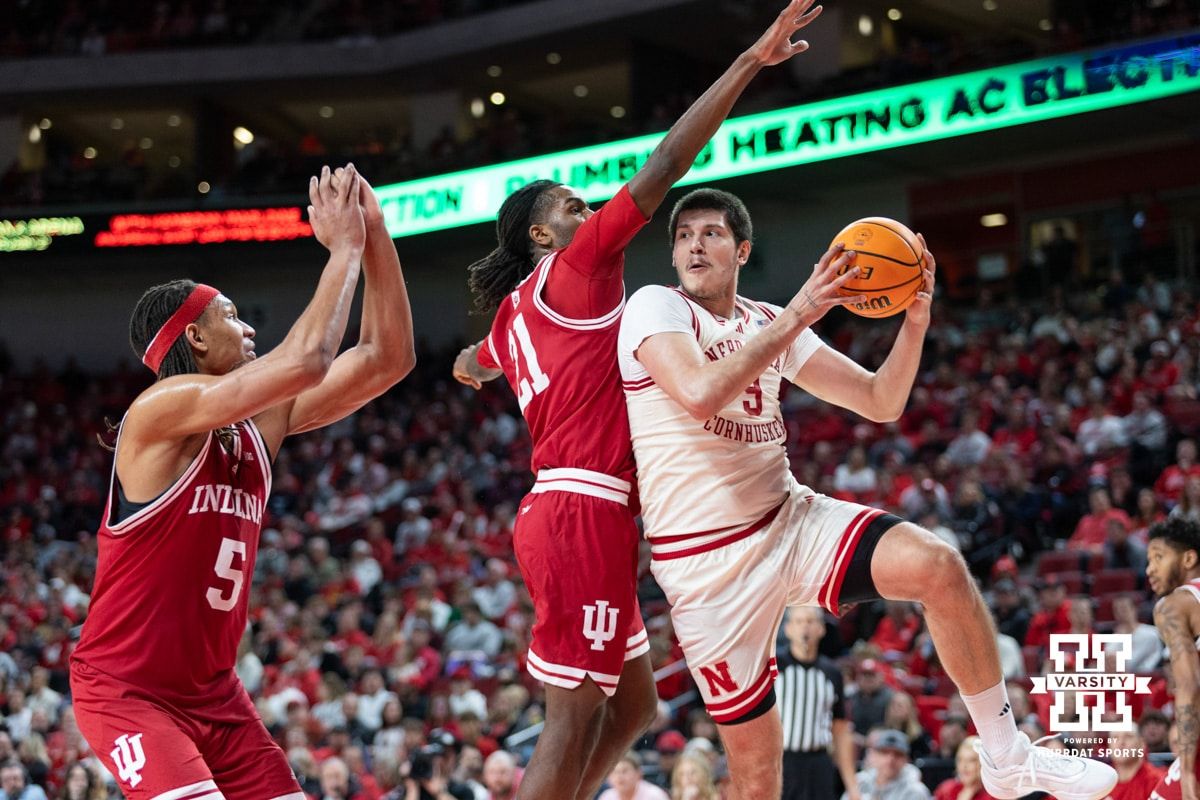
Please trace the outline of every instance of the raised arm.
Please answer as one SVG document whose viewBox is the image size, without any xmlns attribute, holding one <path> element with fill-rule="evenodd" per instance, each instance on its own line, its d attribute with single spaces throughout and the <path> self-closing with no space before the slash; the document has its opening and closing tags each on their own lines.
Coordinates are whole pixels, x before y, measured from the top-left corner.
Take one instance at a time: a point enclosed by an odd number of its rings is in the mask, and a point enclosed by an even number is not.
<svg viewBox="0 0 1200 800">
<path fill-rule="evenodd" d="M 653 215 L 669 190 L 691 167 L 696 157 L 728 115 L 736 101 L 757 72 L 764 67 L 778 64 L 808 49 L 807 41 L 791 41 L 796 32 L 810 23 L 822 12 L 822 5 L 813 6 L 814 0 L 791 0 L 757 42 L 738 57 L 719 79 L 685 112 L 651 154 L 642 169 L 628 182 L 630 193 L 637 206 L 647 218 Z"/>
<path fill-rule="evenodd" d="M 246 419 L 289 400 L 323 380 L 334 360 L 345 329 L 358 278 L 365 233 L 357 198 L 357 176 L 351 168 L 349 180 L 336 189 L 327 166 L 319 179 L 310 180 L 310 215 L 316 235 L 331 251 L 313 298 L 276 349 L 223 375 L 191 374 L 165 378 L 141 395 L 131 408 L 123 426 L 122 439 L 135 442 L 134 452 L 147 445 L 174 442 Z M 198 326 L 193 323 L 184 332 L 197 345 L 202 344 Z M 227 302 L 226 307 L 211 307 L 204 313 L 235 314 Z"/>
<path fill-rule="evenodd" d="M 843 276 L 836 273 L 856 257 L 837 245 L 824 254 L 807 282 L 777 317 L 745 346 L 731 355 L 718 361 L 709 361 L 701 351 L 694 337 L 688 334 L 672 332 L 655 334 L 642 342 L 636 351 L 636 356 L 658 386 L 695 418 L 701 420 L 708 419 L 747 390 L 806 328 L 818 321 L 831 308 L 857 299 L 838 295 L 838 288 L 857 275 L 857 268 L 848 268 Z"/>
<path fill-rule="evenodd" d="M 924 339 L 930 320 L 930 309 L 935 282 L 936 260 L 927 247 L 923 236 L 918 236 L 927 259 L 924 271 L 925 286 L 909 308 L 889 355 L 877 371 L 871 372 L 832 348 L 822 347 L 807 361 L 797 374 L 795 384 L 814 396 L 876 422 L 889 422 L 898 419 L 905 407 L 920 363 Z"/>
<path fill-rule="evenodd" d="M 1177 730 L 1179 738 L 1178 754 L 1180 762 L 1182 796 L 1187 800 L 1197 800 L 1197 784 L 1194 771 L 1197 745 L 1200 740 L 1200 710 L 1196 707 L 1200 698 L 1200 664 L 1195 643 L 1198 632 L 1193 627 L 1189 615 L 1193 601 L 1181 591 L 1166 595 L 1157 602 L 1154 611 L 1155 623 L 1163 640 L 1170 650 L 1170 663 L 1173 680 Z"/>
<path fill-rule="evenodd" d="M 349 415 L 405 377 L 415 365 L 415 357 L 411 311 L 398 254 L 384 222 L 381 206 L 371 186 L 359 175 L 358 182 L 358 202 L 363 212 L 366 234 L 363 264 L 365 286 L 358 342 L 335 359 L 327 375 L 318 385 L 300 394 L 290 406 L 268 412 L 259 423 L 269 444 L 273 435 L 281 440 L 284 436 L 324 426 Z M 346 176 L 339 170 L 334 181 L 346 180 Z"/>
</svg>

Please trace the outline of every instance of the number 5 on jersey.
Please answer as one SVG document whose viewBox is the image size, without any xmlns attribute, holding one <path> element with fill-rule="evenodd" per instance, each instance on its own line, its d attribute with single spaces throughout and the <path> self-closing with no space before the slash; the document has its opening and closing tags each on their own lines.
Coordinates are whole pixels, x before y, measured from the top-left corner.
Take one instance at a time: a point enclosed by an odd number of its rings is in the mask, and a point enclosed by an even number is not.
<svg viewBox="0 0 1200 800">
<path fill-rule="evenodd" d="M 219 611 L 229 611 L 234 608 L 238 601 L 244 584 L 244 570 L 234 567 L 234 555 L 240 556 L 240 566 L 244 566 L 246 561 L 246 543 L 237 539 L 223 538 L 216 562 L 213 569 L 218 577 L 232 582 L 232 587 L 227 598 L 222 590 L 215 587 L 208 587 L 206 594 L 206 599 L 212 608 Z"/>
<path fill-rule="evenodd" d="M 522 314 L 517 314 L 512 321 L 508 339 L 509 349 L 517 379 L 517 394 L 519 406 L 523 412 L 534 396 L 545 390 L 550 384 L 550 378 L 542 370 L 527 327 Z"/>
</svg>

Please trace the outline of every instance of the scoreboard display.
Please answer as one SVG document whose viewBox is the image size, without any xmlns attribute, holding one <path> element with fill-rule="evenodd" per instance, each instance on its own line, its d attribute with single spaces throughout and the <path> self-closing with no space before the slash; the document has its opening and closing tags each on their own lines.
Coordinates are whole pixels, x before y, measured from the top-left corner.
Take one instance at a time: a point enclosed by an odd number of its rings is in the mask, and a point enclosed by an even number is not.
<svg viewBox="0 0 1200 800">
<path fill-rule="evenodd" d="M 280 242 L 313 237 L 312 229 L 299 206 L 292 207 L 246 208 L 149 213 L 139 213 L 0 219 L 0 254 L 51 251 L 59 253 L 78 253 L 98 249 L 221 244 L 235 242 Z"/>
</svg>

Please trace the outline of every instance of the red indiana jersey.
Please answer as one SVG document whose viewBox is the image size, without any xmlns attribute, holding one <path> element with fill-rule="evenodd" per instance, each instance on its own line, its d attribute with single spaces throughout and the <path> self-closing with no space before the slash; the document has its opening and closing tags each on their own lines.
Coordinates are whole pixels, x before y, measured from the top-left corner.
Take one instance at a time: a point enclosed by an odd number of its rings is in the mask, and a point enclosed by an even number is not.
<svg viewBox="0 0 1200 800">
<path fill-rule="evenodd" d="M 616 355 L 617 336 L 624 303 L 623 278 L 624 248 L 647 221 L 625 188 L 580 226 L 569 246 L 543 257 L 530 275 L 499 305 L 490 334 L 476 356 L 482 366 L 501 369 L 514 390 L 533 439 L 533 470 L 564 467 L 586 469 L 634 482 L 634 464 L 626 406 Z M 568 295 L 574 309 L 593 309 L 592 318 L 567 317 L 568 309 L 549 307 L 546 286 L 553 281 L 558 296 Z M 598 297 L 610 297 L 617 296 L 607 308 L 596 308 Z"/>
<path fill-rule="evenodd" d="M 105 516 L 98 533 L 99 558 L 89 612 L 73 660 L 118 679 L 183 710 L 203 709 L 207 719 L 241 720 L 245 713 L 244 693 L 233 670 L 237 649 L 247 623 L 248 597 L 265 506 L 271 486 L 271 467 L 266 446 L 252 421 L 236 423 L 232 452 L 226 452 L 215 432 L 210 432 L 195 459 L 170 488 L 154 501 L 119 523 L 113 523 L 116 488 L 115 458 Z"/>
</svg>

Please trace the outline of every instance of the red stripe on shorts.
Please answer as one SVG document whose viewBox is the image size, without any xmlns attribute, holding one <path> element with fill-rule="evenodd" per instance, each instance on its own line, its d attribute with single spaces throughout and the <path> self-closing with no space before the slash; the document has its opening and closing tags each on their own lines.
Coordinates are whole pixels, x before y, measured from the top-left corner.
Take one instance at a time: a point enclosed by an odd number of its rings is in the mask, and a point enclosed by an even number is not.
<svg viewBox="0 0 1200 800">
<path fill-rule="evenodd" d="M 838 600 L 846 573 L 862 534 L 872 521 L 885 512 L 874 509 L 866 509 L 857 516 L 845 530 L 837 551 L 830 576 L 817 595 L 821 606 L 838 615 Z"/>
<path fill-rule="evenodd" d="M 773 681 L 776 674 L 775 659 L 771 658 L 764 670 L 749 689 L 731 699 L 718 704 L 708 705 L 707 709 L 715 722 L 722 723 L 734 720 L 759 703 L 773 685 Z M 723 709 L 735 708 L 735 710 L 722 713 Z"/>
<path fill-rule="evenodd" d="M 771 523 L 778 514 L 784 503 L 782 502 L 749 527 L 706 544 L 682 550 L 665 553 L 652 553 L 652 560 L 669 560 L 705 552 L 733 543 L 757 532 Z M 656 544 L 667 544 L 682 541 L 691 540 L 718 532 L 715 530 L 696 533 L 667 536 L 656 536 L 651 539 L 652 546 Z"/>
<path fill-rule="evenodd" d="M 582 677 L 571 675 L 543 667 L 531 661 L 527 661 L 527 668 L 532 675 L 535 670 L 553 677 L 578 684 L 582 684 L 586 678 L 590 677 L 597 686 L 614 688 L 618 685 L 614 682 L 604 681 L 589 673 Z"/>
</svg>

